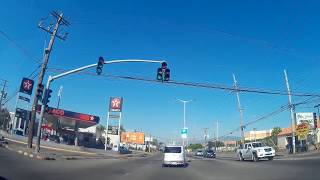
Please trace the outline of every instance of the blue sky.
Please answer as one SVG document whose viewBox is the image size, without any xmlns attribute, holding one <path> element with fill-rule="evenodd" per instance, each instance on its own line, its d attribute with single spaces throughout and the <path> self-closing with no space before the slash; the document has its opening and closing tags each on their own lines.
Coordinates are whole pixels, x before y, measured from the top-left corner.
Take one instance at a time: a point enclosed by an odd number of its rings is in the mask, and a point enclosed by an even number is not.
<svg viewBox="0 0 320 180">
<path fill-rule="evenodd" d="M 99 56 L 103 56 L 106 60 L 119 59 L 164 59 L 168 61 L 173 80 L 232 85 L 232 73 L 236 74 L 240 86 L 279 90 L 285 90 L 283 69 L 287 69 L 292 91 L 316 93 L 319 89 L 318 79 L 319 55 L 319 29 L 318 20 L 320 16 L 317 8 L 320 4 L 316 1 L 259 1 L 120 1 L 43 1 L 31 0 L 29 1 L 1 1 L 4 6 L 0 6 L 0 30 L 4 32 L 30 54 L 32 58 L 27 56 L 11 42 L 0 35 L 0 78 L 10 80 L 7 89 L 10 95 L 19 85 L 22 77 L 29 75 L 37 66 L 35 59 L 42 59 L 43 48 L 49 37 L 36 26 L 40 19 L 47 16 L 53 10 L 61 10 L 71 23 L 71 27 L 62 27 L 61 32 L 69 32 L 69 38 L 64 42 L 57 40 L 50 58 L 49 67 L 56 68 L 70 69 L 97 62 Z M 208 127 L 212 136 L 214 123 L 218 120 L 221 124 L 220 135 L 239 127 L 239 119 L 235 94 L 226 91 L 177 86 L 82 75 L 74 75 L 55 81 L 52 87 L 54 91 L 50 106 L 56 106 L 57 92 L 61 84 L 64 88 L 61 107 L 69 110 L 97 115 L 101 117 L 101 123 L 105 124 L 109 96 L 124 96 L 123 122 L 126 129 L 141 129 L 158 137 L 167 138 L 179 138 L 179 130 L 182 126 L 183 114 L 183 105 L 174 99 L 197 99 L 187 105 L 187 123 L 191 136 L 197 138 L 203 137 L 202 129 Z M 241 102 L 243 106 L 245 122 L 253 120 L 280 107 L 288 102 L 287 96 L 252 94 L 241 93 Z M 105 73 L 151 78 L 155 78 L 158 65 L 152 64 L 117 64 L 103 67 Z M 288 111 L 250 126 L 246 130 L 271 128 L 275 126 L 288 127 L 290 120 L 289 112 Z M 297 107 L 297 111 L 314 111 L 312 103 L 301 107 Z M 10 109 L 14 109 L 15 99 L 6 104 Z M 294 102 L 298 102 L 307 98 L 293 97 Z M 49 70 L 46 74 L 57 74 Z M 51 22 L 49 17 L 45 22 Z M 94 68 L 88 72 L 95 72 Z"/>
</svg>

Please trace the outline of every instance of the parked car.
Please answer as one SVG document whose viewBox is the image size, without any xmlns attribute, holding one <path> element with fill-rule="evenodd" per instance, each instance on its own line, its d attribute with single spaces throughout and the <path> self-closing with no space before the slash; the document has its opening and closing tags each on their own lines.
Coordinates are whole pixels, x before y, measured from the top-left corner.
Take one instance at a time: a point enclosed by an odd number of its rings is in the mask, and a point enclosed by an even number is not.
<svg viewBox="0 0 320 180">
<path fill-rule="evenodd" d="M 257 161 L 258 161 L 262 158 L 266 158 L 269 160 L 273 160 L 273 159 L 275 155 L 275 150 L 271 147 L 267 146 L 263 143 L 259 142 L 253 142 L 251 143 L 245 143 L 243 148 L 239 148 L 237 151 L 237 156 L 238 156 L 240 161 L 242 161 L 245 159 L 250 159 L 256 162 Z"/>
<path fill-rule="evenodd" d="M 118 148 L 120 154 L 129 154 L 133 152 L 131 151 L 127 148 L 123 146 L 119 146 L 119 150 Z"/>
<path fill-rule="evenodd" d="M 203 151 L 201 150 L 199 150 L 195 152 L 195 156 L 203 156 Z"/>
<path fill-rule="evenodd" d="M 215 158 L 216 156 L 216 155 L 215 151 L 211 150 L 205 150 L 203 154 L 203 157 L 206 158 Z"/>
<path fill-rule="evenodd" d="M 60 143 L 60 137 L 56 135 L 49 135 L 47 140 L 52 142 L 59 143 Z"/>
<path fill-rule="evenodd" d="M 174 165 L 175 166 L 183 166 L 183 168 L 186 164 L 186 160 L 184 147 L 182 146 L 166 146 L 164 150 L 164 156 L 163 163 L 163 167 Z"/>
</svg>

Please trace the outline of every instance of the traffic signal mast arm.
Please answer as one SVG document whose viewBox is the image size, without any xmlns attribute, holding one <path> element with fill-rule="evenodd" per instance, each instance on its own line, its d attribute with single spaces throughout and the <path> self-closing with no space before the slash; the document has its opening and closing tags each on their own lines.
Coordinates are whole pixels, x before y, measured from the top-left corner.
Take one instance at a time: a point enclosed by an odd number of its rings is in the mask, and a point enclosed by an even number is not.
<svg viewBox="0 0 320 180">
<path fill-rule="evenodd" d="M 76 73 L 89 68 L 101 66 L 99 67 L 102 68 L 101 65 L 101 59 L 103 62 L 103 64 L 123 63 L 157 63 L 162 64 L 166 62 L 167 61 L 149 60 L 132 59 L 122 60 L 118 60 L 104 61 L 102 57 L 100 57 L 98 63 L 93 64 L 81 67 L 73 70 L 67 71 L 63 73 L 53 76 L 49 76 L 47 82 L 45 91 L 46 90 L 47 92 L 51 91 L 50 89 L 50 85 L 53 80 L 72 74 Z M 41 108 L 40 116 L 39 121 L 37 132 L 36 152 L 39 152 L 40 150 L 40 141 L 41 127 L 44 113 L 46 105 L 47 105 L 47 98 L 42 105 Z M 102 70 L 103 69 L 100 69 L 101 71 L 97 71 L 98 75 L 100 73 L 101 75 Z"/>
<path fill-rule="evenodd" d="M 122 63 L 137 63 L 141 62 L 146 63 L 162 63 L 166 61 L 160 60 L 148 60 L 132 59 L 128 59 L 126 60 L 118 60 L 104 61 L 104 64 Z M 72 70 L 59 74 L 60 75 L 51 76 L 51 80 L 49 76 L 50 81 L 52 81 L 61 77 L 71 74 L 76 73 L 89 68 L 96 67 L 98 66 L 98 63 L 94 63 L 96 64 L 93 64 L 85 66 Z"/>
</svg>

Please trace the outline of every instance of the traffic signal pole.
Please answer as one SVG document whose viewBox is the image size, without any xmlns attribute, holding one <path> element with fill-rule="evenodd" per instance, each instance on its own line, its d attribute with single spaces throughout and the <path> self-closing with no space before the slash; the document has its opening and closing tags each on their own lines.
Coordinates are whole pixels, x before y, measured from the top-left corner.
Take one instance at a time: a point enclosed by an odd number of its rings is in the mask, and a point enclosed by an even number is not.
<svg viewBox="0 0 320 180">
<path fill-rule="evenodd" d="M 92 64 L 75 69 L 67 71 L 63 73 L 53 76 L 49 76 L 47 82 L 45 91 L 49 90 L 51 83 L 56 79 L 61 78 L 65 76 L 79 72 L 89 68 L 96 67 L 98 66 L 98 63 L 94 63 L 96 64 Z M 40 114 L 38 127 L 37 132 L 37 139 L 35 152 L 40 152 L 40 146 L 41 132 L 41 128 L 46 105 L 48 104 L 44 103 L 43 103 L 41 107 L 41 112 Z M 166 61 L 152 60 L 148 60 L 132 59 L 128 59 L 126 60 L 113 60 L 104 62 L 104 64 L 123 63 L 162 63 Z M 120 132 L 120 127 L 119 130 Z"/>
</svg>

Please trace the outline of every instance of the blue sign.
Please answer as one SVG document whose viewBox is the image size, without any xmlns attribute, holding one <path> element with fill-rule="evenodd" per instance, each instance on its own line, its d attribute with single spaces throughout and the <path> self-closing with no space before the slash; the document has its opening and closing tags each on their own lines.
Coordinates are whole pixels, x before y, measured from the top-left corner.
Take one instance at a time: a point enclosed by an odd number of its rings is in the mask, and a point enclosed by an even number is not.
<svg viewBox="0 0 320 180">
<path fill-rule="evenodd" d="M 188 128 L 182 128 L 181 131 L 181 137 L 183 138 L 187 138 L 188 130 Z"/>
</svg>

